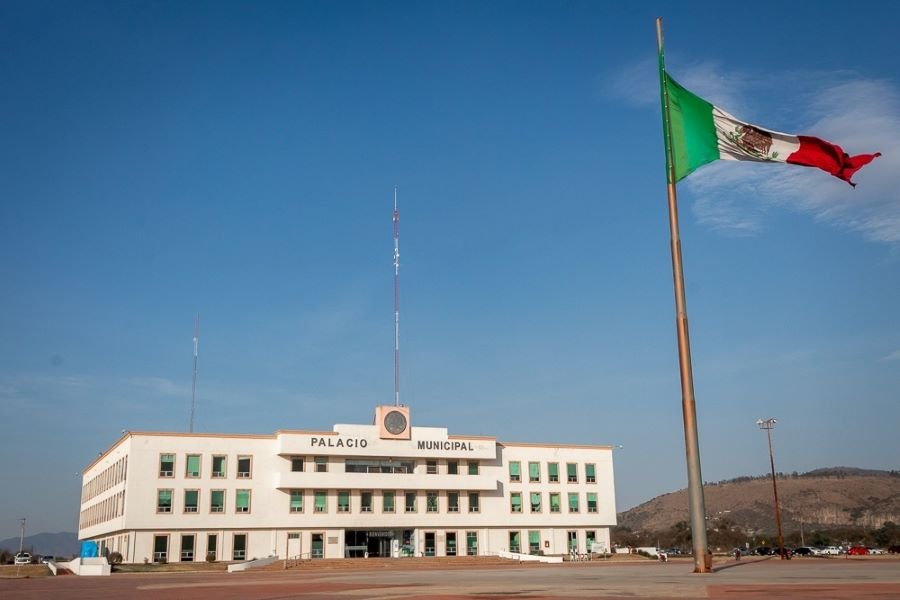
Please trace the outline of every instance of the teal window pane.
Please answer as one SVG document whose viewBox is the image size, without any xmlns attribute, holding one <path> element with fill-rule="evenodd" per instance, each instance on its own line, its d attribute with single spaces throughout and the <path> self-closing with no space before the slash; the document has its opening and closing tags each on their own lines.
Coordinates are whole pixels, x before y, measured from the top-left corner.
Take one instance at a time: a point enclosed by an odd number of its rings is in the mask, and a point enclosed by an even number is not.
<svg viewBox="0 0 900 600">
<path fill-rule="evenodd" d="M 550 495 L 550 511 L 556 513 L 560 512 L 560 495 L 556 493 Z"/>
</svg>

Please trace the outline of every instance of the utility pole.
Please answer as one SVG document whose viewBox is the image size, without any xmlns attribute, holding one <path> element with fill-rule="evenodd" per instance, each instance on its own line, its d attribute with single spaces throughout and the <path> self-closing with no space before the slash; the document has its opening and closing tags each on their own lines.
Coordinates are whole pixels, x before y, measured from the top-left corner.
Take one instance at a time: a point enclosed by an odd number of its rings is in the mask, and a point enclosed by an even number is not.
<svg viewBox="0 0 900 600">
<path fill-rule="evenodd" d="M 24 536 L 25 532 L 26 518 L 21 518 L 20 538 L 20 542 L 19 553 L 23 552 L 24 544 Z"/>
<path fill-rule="evenodd" d="M 778 541 L 779 550 L 779 554 L 782 560 L 787 559 L 784 549 L 781 520 L 777 489 L 777 484 L 775 471 L 772 445 L 771 432 L 777 421 L 773 418 L 767 419 L 758 419 L 756 422 L 760 429 L 766 430 L 768 439 L 768 445 L 774 496 L 774 507 Z"/>
</svg>

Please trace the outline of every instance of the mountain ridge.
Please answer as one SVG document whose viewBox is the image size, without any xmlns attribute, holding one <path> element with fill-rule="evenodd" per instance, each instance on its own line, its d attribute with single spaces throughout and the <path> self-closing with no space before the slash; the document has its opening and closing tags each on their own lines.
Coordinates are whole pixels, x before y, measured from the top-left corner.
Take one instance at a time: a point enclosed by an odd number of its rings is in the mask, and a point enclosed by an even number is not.
<svg viewBox="0 0 900 600">
<path fill-rule="evenodd" d="M 786 531 L 799 529 L 802 524 L 809 529 L 830 529 L 842 527 L 878 528 L 889 522 L 900 523 L 900 472 L 846 467 L 826 467 L 803 473 L 777 474 L 778 493 L 783 526 Z M 728 521 L 730 525 L 748 531 L 775 531 L 773 491 L 770 475 L 740 477 L 704 485 L 706 512 L 710 520 Z M 618 525 L 635 531 L 664 531 L 683 521 L 689 521 L 687 491 L 683 489 L 663 494 L 619 514 Z"/>
</svg>

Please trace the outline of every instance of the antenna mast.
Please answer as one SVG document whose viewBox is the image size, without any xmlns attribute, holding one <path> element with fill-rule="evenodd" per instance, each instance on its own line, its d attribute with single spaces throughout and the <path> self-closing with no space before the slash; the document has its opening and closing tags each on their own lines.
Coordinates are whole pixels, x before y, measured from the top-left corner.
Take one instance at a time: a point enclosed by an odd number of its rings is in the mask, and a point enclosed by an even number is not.
<svg viewBox="0 0 900 600">
<path fill-rule="evenodd" d="M 394 189 L 393 235 L 394 243 L 394 255 L 393 259 L 394 271 L 394 313 L 395 337 L 394 360 L 394 386 L 395 406 L 399 406 L 400 402 L 399 398 L 400 392 L 399 387 L 400 383 L 399 348 L 399 214 L 397 200 L 397 187 L 395 184 Z"/>
<path fill-rule="evenodd" d="M 192 389 L 191 407 L 190 416 L 190 428 L 189 430 L 192 434 L 194 430 L 194 423 L 196 400 L 197 368 L 198 360 L 199 333 L 200 321 L 200 314 L 198 313 L 195 320 L 193 342 L 193 366 Z"/>
</svg>

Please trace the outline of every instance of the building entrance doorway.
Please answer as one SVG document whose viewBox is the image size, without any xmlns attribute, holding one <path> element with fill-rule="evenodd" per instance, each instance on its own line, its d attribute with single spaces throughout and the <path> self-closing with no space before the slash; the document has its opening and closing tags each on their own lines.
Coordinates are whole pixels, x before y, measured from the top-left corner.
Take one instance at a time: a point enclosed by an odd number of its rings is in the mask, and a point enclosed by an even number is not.
<svg viewBox="0 0 900 600">
<path fill-rule="evenodd" d="M 345 557 L 391 557 L 392 553 L 392 542 L 395 538 L 393 530 L 345 530 Z"/>
<path fill-rule="evenodd" d="M 301 556 L 301 536 L 299 532 L 289 532 L 287 538 L 287 558 L 295 558 Z"/>
</svg>

